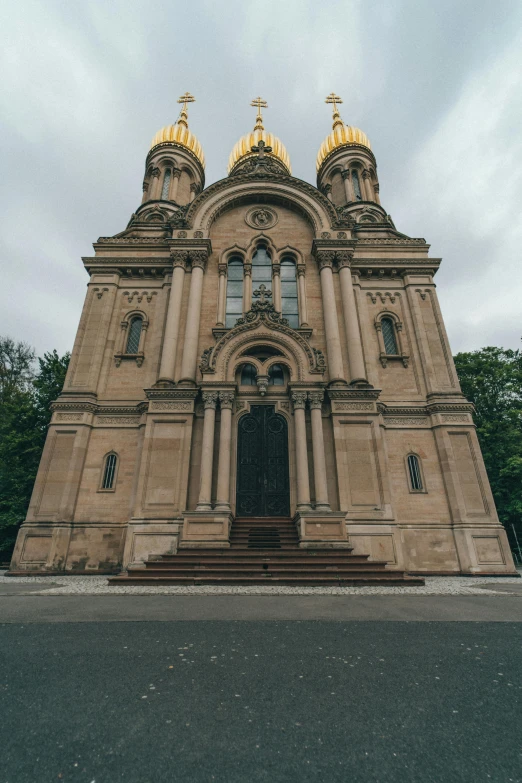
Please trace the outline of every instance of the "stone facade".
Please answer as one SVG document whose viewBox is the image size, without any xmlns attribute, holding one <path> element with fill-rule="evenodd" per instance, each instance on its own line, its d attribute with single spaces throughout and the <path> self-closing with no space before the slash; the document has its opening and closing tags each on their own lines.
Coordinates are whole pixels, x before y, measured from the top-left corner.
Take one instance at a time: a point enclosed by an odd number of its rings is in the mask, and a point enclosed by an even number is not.
<svg viewBox="0 0 522 783">
<path fill-rule="evenodd" d="M 90 280 L 64 390 L 57 401 L 27 517 L 18 538 L 11 569 L 25 571 L 109 573 L 181 547 L 226 547 L 236 510 L 237 424 L 253 405 L 268 404 L 287 421 L 290 504 L 302 547 L 347 547 L 411 572 L 464 574 L 512 573 L 514 568 L 505 533 L 499 523 L 472 420 L 472 408 L 461 392 L 433 282 L 441 259 L 430 258 L 427 242 L 401 234 L 380 204 L 375 158 L 368 147 L 353 142 L 330 154 L 319 168 L 317 188 L 290 175 L 286 166 L 262 149 L 235 164 L 228 177 L 205 188 L 202 161 L 179 141 L 162 141 L 153 147 L 147 158 L 143 201 L 124 232 L 95 242 L 95 256 L 83 259 Z M 231 257 L 243 263 L 243 312 L 227 327 L 227 278 Z M 281 292 L 281 263 L 285 258 L 295 264 L 299 324 L 289 325 Z M 252 260 L 261 247 L 271 259 L 271 295 L 252 296 Z M 241 369 L 247 363 L 255 367 L 255 383 L 241 384 Z M 282 368 L 283 384 L 269 383 L 274 364 Z M 411 476 L 413 456 L 418 476 Z M 349 172 L 359 171 L 358 185 Z"/>
</svg>

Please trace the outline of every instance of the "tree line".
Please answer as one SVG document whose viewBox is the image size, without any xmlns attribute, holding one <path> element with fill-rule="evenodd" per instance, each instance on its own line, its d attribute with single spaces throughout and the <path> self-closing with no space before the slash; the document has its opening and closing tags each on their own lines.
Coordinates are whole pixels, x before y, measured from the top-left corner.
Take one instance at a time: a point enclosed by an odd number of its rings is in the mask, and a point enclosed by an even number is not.
<svg viewBox="0 0 522 783">
<path fill-rule="evenodd" d="M 14 546 L 18 529 L 25 517 L 51 416 L 50 405 L 61 392 L 70 358 L 69 352 L 60 357 L 55 350 L 38 358 L 30 345 L 0 336 L 0 562 L 8 561 Z M 474 419 L 499 517 L 507 532 L 515 556 L 521 562 L 522 532 L 522 351 L 487 347 L 480 350 L 457 354 L 454 358 L 463 393 L 475 406 Z"/>
</svg>

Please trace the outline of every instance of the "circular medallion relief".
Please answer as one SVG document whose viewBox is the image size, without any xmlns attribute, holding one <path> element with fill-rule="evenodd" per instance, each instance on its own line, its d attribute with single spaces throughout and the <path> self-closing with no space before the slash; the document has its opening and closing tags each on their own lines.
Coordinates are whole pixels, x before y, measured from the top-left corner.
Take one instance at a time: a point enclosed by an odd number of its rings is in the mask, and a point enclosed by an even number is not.
<svg viewBox="0 0 522 783">
<path fill-rule="evenodd" d="M 247 212 L 245 218 L 245 222 L 250 226 L 257 229 L 269 229 L 276 225 L 278 221 L 278 214 L 273 210 L 266 207 L 255 207 Z"/>
</svg>

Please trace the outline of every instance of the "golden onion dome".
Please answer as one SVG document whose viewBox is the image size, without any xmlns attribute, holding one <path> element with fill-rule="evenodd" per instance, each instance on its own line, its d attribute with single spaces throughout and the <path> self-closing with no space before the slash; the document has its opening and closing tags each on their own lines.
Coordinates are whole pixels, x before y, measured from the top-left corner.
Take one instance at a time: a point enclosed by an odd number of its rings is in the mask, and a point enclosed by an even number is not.
<svg viewBox="0 0 522 783">
<path fill-rule="evenodd" d="M 333 93 L 327 97 L 326 102 L 333 104 L 333 128 L 331 132 L 324 140 L 317 155 L 316 168 L 319 169 L 326 158 L 335 150 L 341 147 L 356 144 L 364 146 L 371 150 L 371 144 L 366 134 L 361 130 L 355 127 L 344 124 L 337 109 L 337 103 L 342 103 L 341 99 Z"/>
<path fill-rule="evenodd" d="M 273 134 L 265 130 L 262 121 L 261 108 L 267 108 L 267 103 L 258 97 L 250 105 L 257 106 L 258 110 L 256 120 L 256 124 L 253 131 L 242 136 L 235 145 L 230 155 L 228 165 L 228 174 L 241 159 L 245 159 L 256 154 L 252 152 L 251 148 L 258 145 L 262 139 L 266 146 L 271 148 L 271 152 L 264 153 L 269 157 L 276 157 L 285 167 L 291 174 L 290 159 L 284 144 Z"/>
<path fill-rule="evenodd" d="M 177 143 L 186 148 L 194 154 L 200 162 L 204 169 L 205 161 L 203 150 L 201 145 L 194 134 L 188 129 L 188 115 L 186 106 L 188 102 L 192 102 L 195 100 L 188 92 L 177 101 L 183 104 L 179 117 L 175 124 L 166 126 L 158 131 L 152 139 L 151 149 L 159 144 L 166 143 Z"/>
</svg>

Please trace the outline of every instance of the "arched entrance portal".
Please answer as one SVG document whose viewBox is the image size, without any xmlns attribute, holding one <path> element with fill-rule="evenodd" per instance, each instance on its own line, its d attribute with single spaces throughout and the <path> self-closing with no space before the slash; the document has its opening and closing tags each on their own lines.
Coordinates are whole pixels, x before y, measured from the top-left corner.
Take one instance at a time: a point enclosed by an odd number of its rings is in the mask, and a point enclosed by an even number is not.
<svg viewBox="0 0 522 783">
<path fill-rule="evenodd" d="M 275 413 L 274 406 L 264 405 L 253 405 L 249 414 L 242 416 L 239 421 L 238 430 L 238 451 L 236 513 L 237 517 L 290 516 L 290 509 L 288 447 L 288 427 L 285 417 Z"/>
</svg>

